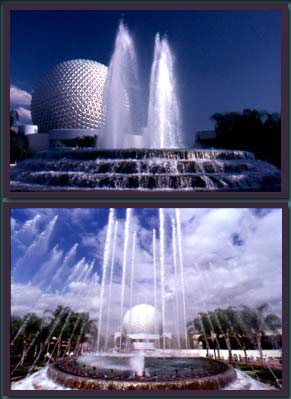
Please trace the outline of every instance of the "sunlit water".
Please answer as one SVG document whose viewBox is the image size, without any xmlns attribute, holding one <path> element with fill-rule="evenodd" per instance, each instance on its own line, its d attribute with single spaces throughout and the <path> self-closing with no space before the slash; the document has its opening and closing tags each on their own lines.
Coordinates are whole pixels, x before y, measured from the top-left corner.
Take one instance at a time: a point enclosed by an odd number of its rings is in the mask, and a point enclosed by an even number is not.
<svg viewBox="0 0 291 399">
<path fill-rule="evenodd" d="M 119 26 L 115 42 L 114 51 L 109 64 L 108 75 L 104 90 L 104 104 L 106 116 L 106 124 L 102 132 L 98 146 L 105 148 L 124 148 L 126 135 L 134 133 L 134 108 L 138 105 L 135 104 L 139 90 L 138 75 L 137 59 L 133 40 L 126 26 L 121 22 Z"/>
<path fill-rule="evenodd" d="M 223 389 L 228 390 L 278 390 L 271 385 L 258 381 L 239 370 L 236 370 L 237 376 L 237 380 L 231 383 L 226 387 Z"/>
<path fill-rule="evenodd" d="M 143 150 L 129 149 L 127 150 L 76 150 L 72 151 L 64 150 L 46 153 L 45 158 L 41 156 L 21 162 L 15 167 L 11 169 L 11 187 L 13 191 L 64 190 L 90 190 L 94 189 L 111 190 L 119 190 L 160 191 L 175 190 L 208 191 L 280 191 L 280 170 L 268 163 L 255 159 L 252 153 L 240 151 L 212 150 Z"/>
<path fill-rule="evenodd" d="M 181 118 L 176 85 L 174 69 L 174 58 L 167 39 L 165 38 L 160 39 L 159 33 L 157 34 L 155 40 L 154 58 L 152 66 L 150 82 L 150 92 L 148 110 L 148 117 L 146 133 L 144 141 L 147 147 L 152 148 L 177 148 L 182 147 Z"/>
</svg>

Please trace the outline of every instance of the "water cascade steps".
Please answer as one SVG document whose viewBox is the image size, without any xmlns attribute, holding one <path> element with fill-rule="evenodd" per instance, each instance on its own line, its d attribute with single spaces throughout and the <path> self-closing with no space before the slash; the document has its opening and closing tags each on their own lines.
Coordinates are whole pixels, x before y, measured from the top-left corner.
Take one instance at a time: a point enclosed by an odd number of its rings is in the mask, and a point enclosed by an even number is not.
<svg viewBox="0 0 291 399">
<path fill-rule="evenodd" d="M 114 189 L 129 190 L 154 190 L 227 191 L 280 191 L 280 170 L 265 161 L 256 160 L 253 154 L 247 151 L 180 149 L 115 149 L 111 150 L 99 149 L 62 149 L 37 154 L 34 158 L 23 161 L 11 169 L 11 191 L 21 191 L 24 186 L 26 191 L 65 190 L 90 190 L 95 189 L 110 190 Z"/>
</svg>

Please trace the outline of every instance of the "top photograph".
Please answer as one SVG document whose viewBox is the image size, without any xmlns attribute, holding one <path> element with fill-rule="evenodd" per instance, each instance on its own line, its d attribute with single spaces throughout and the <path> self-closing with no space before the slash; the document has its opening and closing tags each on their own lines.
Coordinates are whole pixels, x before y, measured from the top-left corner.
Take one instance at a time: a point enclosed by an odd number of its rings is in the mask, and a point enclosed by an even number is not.
<svg viewBox="0 0 291 399">
<path fill-rule="evenodd" d="M 4 196 L 9 197 L 47 197 L 182 198 L 288 197 L 288 6 L 282 3 L 170 4 L 135 4 L 13 3 L 4 4 L 4 129 L 3 133 L 4 155 Z"/>
</svg>

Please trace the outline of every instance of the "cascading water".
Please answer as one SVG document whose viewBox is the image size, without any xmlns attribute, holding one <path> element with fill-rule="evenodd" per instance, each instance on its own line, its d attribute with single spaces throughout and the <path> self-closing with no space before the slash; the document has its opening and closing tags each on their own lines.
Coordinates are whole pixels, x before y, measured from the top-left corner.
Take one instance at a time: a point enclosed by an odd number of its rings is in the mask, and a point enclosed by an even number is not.
<svg viewBox="0 0 291 399">
<path fill-rule="evenodd" d="M 91 265 L 86 276 L 84 280 L 89 279 L 90 281 L 88 285 L 88 291 L 87 295 L 83 296 L 82 294 L 82 300 L 86 301 L 90 296 L 90 292 L 94 290 L 97 285 L 99 281 L 99 277 L 97 273 L 93 273 L 91 274 L 92 269 L 95 263 L 93 260 L 91 269 Z M 81 325 L 81 329 L 83 328 L 84 320 L 81 319 L 81 314 L 80 312 L 74 324 L 73 329 L 67 344 L 65 352 L 63 358 L 67 352 L 68 354 L 71 347 L 72 338 L 73 338 L 75 332 L 79 324 Z"/>
<path fill-rule="evenodd" d="M 160 273 L 161 279 L 160 277 L 161 285 L 161 294 L 162 314 L 162 328 L 163 334 L 162 338 L 163 342 L 163 351 L 165 352 L 165 327 L 166 322 L 165 307 L 165 222 L 164 211 L 161 207 L 159 210 L 159 219 L 160 227 L 159 225 L 160 243 Z"/>
<path fill-rule="evenodd" d="M 133 40 L 126 27 L 122 21 L 119 26 L 115 42 L 114 51 L 109 65 L 108 76 L 104 90 L 104 104 L 106 116 L 106 123 L 102 132 L 100 146 L 103 148 L 126 148 L 126 144 L 125 140 L 127 135 L 133 134 L 136 128 L 134 118 L 135 113 L 133 108 L 137 106 L 136 101 L 139 90 L 138 74 L 137 59 Z"/>
<path fill-rule="evenodd" d="M 177 260 L 177 251 L 176 246 L 177 242 L 176 233 L 176 228 L 175 221 L 176 220 L 172 219 L 172 237 L 173 257 L 174 270 L 175 282 L 175 303 L 176 309 L 175 307 L 176 315 L 176 331 L 178 348 L 180 349 L 181 348 L 180 339 L 180 322 L 179 313 L 180 315 L 179 307 L 178 286 L 178 281 Z"/>
<path fill-rule="evenodd" d="M 148 148 L 177 148 L 182 147 L 182 132 L 181 119 L 178 99 L 176 90 L 176 85 L 174 69 L 174 58 L 168 42 L 167 38 L 160 39 L 160 35 L 157 34 L 155 40 L 154 56 L 151 73 L 150 84 L 150 91 L 148 107 L 148 117 L 145 141 Z"/>
<path fill-rule="evenodd" d="M 130 281 L 130 309 L 131 309 L 133 305 L 133 301 L 134 277 L 135 259 L 135 255 L 136 237 L 136 232 L 134 232 L 133 235 L 132 245 L 131 258 L 131 262 Z M 132 311 L 130 314 L 130 325 L 132 328 L 132 319 L 131 321 Z"/>
<path fill-rule="evenodd" d="M 157 268 L 156 261 L 156 231 L 154 228 L 153 231 L 152 243 L 153 249 L 153 274 L 154 298 L 154 308 L 157 309 L 157 271 L 156 266 Z M 155 322 L 155 334 L 157 334 L 157 319 Z"/>
<path fill-rule="evenodd" d="M 26 351 L 22 354 L 21 358 L 12 371 L 10 375 L 12 377 L 14 373 L 24 362 L 31 349 L 32 349 L 38 337 L 42 331 L 46 324 L 46 313 L 51 312 L 49 311 L 45 311 L 43 315 L 43 316 L 40 327 L 35 336 L 28 347 Z"/>
<path fill-rule="evenodd" d="M 46 347 L 54 332 L 59 323 L 60 323 L 62 315 L 66 312 L 65 311 L 64 308 L 59 314 L 52 325 L 50 329 L 47 337 L 44 343 L 44 347 Z M 45 348 L 40 348 L 39 352 L 38 353 L 28 371 L 28 374 L 31 374 L 41 355 L 44 349 Z"/>
<path fill-rule="evenodd" d="M 74 257 L 75 257 L 77 250 L 79 244 L 77 243 L 76 242 L 68 252 L 63 261 L 61 265 L 57 271 L 52 277 L 52 278 L 48 287 L 48 290 L 50 290 L 54 282 L 55 283 L 57 281 L 63 272 L 68 266 Z"/>
<path fill-rule="evenodd" d="M 109 218 L 107 230 L 105 246 L 103 259 L 102 276 L 102 280 L 100 297 L 99 312 L 98 332 L 97 343 L 97 351 L 99 351 L 100 347 L 100 337 L 102 324 L 103 306 L 104 298 L 105 282 L 109 261 L 110 249 L 111 239 L 114 222 L 114 210 L 115 209 L 111 208 L 109 214 Z"/>
<path fill-rule="evenodd" d="M 176 212 L 176 223 L 177 227 L 178 249 L 179 256 L 180 274 L 181 285 L 182 295 L 183 317 L 184 334 L 185 338 L 185 343 L 187 349 L 188 347 L 188 338 L 186 326 L 186 312 L 185 293 L 184 272 L 183 254 L 182 245 L 182 239 L 181 222 L 180 211 L 177 207 Z"/>
<path fill-rule="evenodd" d="M 67 274 L 66 268 L 72 259 L 76 252 L 78 245 L 74 244 L 72 248 L 68 252 L 65 256 L 61 266 L 51 280 L 49 285 L 46 290 L 47 291 L 50 289 L 53 281 L 57 281 L 57 277 L 61 275 L 65 276 L 65 280 L 68 285 L 71 281 L 71 275 L 78 275 L 78 281 L 85 280 L 90 272 L 91 272 L 95 261 L 91 262 L 86 273 L 84 278 L 80 270 L 80 264 L 86 268 L 87 265 L 83 258 L 78 262 L 74 266 L 71 274 Z M 43 294 L 35 303 L 31 313 L 28 314 L 11 343 L 11 348 L 19 336 L 26 328 L 34 312 L 41 301 L 45 298 L 46 294 Z M 46 311 L 44 314 L 42 324 L 37 334 L 30 344 L 20 360 L 14 369 L 12 370 L 11 375 L 12 375 L 26 358 L 36 339 L 42 330 Z M 57 323 L 51 327 L 52 329 L 49 333 L 48 340 L 53 333 L 58 324 L 62 320 L 60 315 Z M 41 236 L 42 236 L 42 240 L 49 237 L 51 233 L 51 229 L 46 229 Z M 36 364 L 44 349 L 42 348 L 37 354 L 34 364 Z M 64 293 L 66 286 L 64 285 L 60 293 Z M 49 274 L 49 271 L 46 271 L 47 275 Z M 59 314 L 62 315 L 63 311 Z M 38 275 L 38 272 L 35 274 Z M 77 295 L 79 294 L 77 291 Z"/>
<path fill-rule="evenodd" d="M 112 287 L 113 277 L 114 265 L 115 259 L 116 243 L 118 226 L 118 222 L 116 219 L 115 224 L 114 233 L 113 246 L 111 264 L 110 272 L 109 291 L 108 297 L 107 316 L 106 328 L 105 341 L 105 349 L 109 348 L 108 347 L 108 343 L 109 325 L 110 316 L 111 304 Z"/>
<path fill-rule="evenodd" d="M 30 266 L 30 259 L 31 257 L 35 257 L 41 250 L 48 247 L 48 245 L 49 239 L 54 229 L 58 219 L 58 216 L 55 216 L 49 223 L 45 230 L 30 244 L 26 251 L 25 256 L 20 259 L 16 264 L 13 270 L 13 272 L 18 274 L 18 269 L 22 267 L 25 263 L 26 271 Z M 21 274 L 19 276 L 21 279 Z"/>
<path fill-rule="evenodd" d="M 183 147 L 183 133 L 177 86 L 177 76 L 174 66 L 174 56 L 167 38 L 161 38 L 158 33 L 155 38 L 154 54 L 150 77 L 147 119 L 143 135 L 141 135 L 142 116 L 146 107 L 142 107 L 137 58 L 133 38 L 122 21 L 118 29 L 113 54 L 110 61 L 103 97 L 103 105 L 105 109 L 105 124 L 99 134 L 98 149 L 59 148 L 50 150 L 45 153 L 36 153 L 34 157 L 20 162 L 11 169 L 10 185 L 12 191 L 115 190 L 127 190 L 170 191 L 180 190 L 193 192 L 200 191 L 245 191 L 272 192 L 281 190 L 281 173 L 279 169 L 265 161 L 256 160 L 253 154 L 241 151 L 177 149 Z"/>
<path fill-rule="evenodd" d="M 56 318 L 50 329 L 47 337 L 44 344 L 44 347 L 40 349 L 35 358 L 34 361 L 29 370 L 29 374 L 33 371 L 34 367 L 37 363 L 44 350 L 44 349 L 49 342 L 52 336 L 62 319 L 62 317 L 66 312 L 66 308 L 63 308 L 59 314 Z M 77 281 L 84 281 L 87 279 L 93 268 L 95 261 L 93 261 L 89 266 L 86 271 L 85 276 L 81 273 L 82 277 Z M 67 324 L 71 314 L 71 310 L 70 310 L 67 315 L 64 324 L 61 329 L 61 333 L 60 333 L 56 343 L 57 344 Z M 75 266 L 73 272 L 76 270 L 79 270 L 80 262 L 78 262 Z M 76 293 L 77 297 L 81 296 L 81 292 L 80 288 L 79 288 Z M 67 277 L 67 283 L 70 283 L 71 279 Z M 64 286 L 62 290 L 62 294 L 65 291 L 66 287 Z M 55 346 L 51 355 L 52 355 L 54 351 L 57 347 Z M 84 266 L 87 266 L 87 264 L 83 262 Z M 67 255 L 71 255 L 70 253 Z"/>
<path fill-rule="evenodd" d="M 72 314 L 72 310 L 70 310 L 67 315 L 55 344 L 55 345 L 50 355 L 51 358 L 58 346 L 59 347 L 60 347 L 62 336 L 65 329 L 70 319 Z M 80 281 L 86 281 L 86 280 L 91 273 L 93 269 L 95 263 L 95 259 L 94 261 L 92 261 L 90 265 L 86 265 L 85 270 L 85 274 L 81 274 Z M 77 296 L 81 295 L 81 289 L 80 286 L 76 293 Z M 74 329 L 76 328 L 79 321 L 78 317 L 73 328 Z M 50 360 L 49 358 L 46 363 L 49 364 Z M 56 358 L 59 358 L 58 354 Z M 69 343 L 71 341 L 71 337 L 70 339 Z"/>
<path fill-rule="evenodd" d="M 279 169 L 269 163 L 255 159 L 252 153 L 241 151 L 219 150 L 181 150 L 174 149 L 170 150 L 154 149 L 144 150 L 140 149 L 108 150 L 85 150 L 76 149 L 72 151 L 68 150 L 51 151 L 45 154 L 38 155 L 33 159 L 23 161 L 11 170 L 12 190 L 23 191 L 104 190 L 173 191 L 188 191 L 194 193 L 198 191 L 251 192 L 270 192 L 281 191 L 281 173 Z"/>
<path fill-rule="evenodd" d="M 125 231 L 124 238 L 125 236 L 124 243 L 123 253 L 122 274 L 121 291 L 120 320 L 120 339 L 119 348 L 121 352 L 122 344 L 123 321 L 124 308 L 125 290 L 125 288 L 126 268 L 127 262 L 127 257 L 128 247 L 129 235 L 131 216 L 131 209 L 127 208 L 126 212 Z"/>
</svg>

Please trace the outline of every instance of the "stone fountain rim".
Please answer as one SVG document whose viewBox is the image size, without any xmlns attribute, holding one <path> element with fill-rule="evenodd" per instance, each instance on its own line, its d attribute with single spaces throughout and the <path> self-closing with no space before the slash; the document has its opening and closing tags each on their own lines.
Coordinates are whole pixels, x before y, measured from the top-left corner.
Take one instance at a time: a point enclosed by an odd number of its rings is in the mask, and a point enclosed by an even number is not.
<svg viewBox="0 0 291 399">
<path fill-rule="evenodd" d="M 215 390 L 224 388 L 229 383 L 234 381 L 237 377 L 235 370 L 231 365 L 221 360 L 211 359 L 207 359 L 216 362 L 220 362 L 227 366 L 226 370 L 217 374 L 208 376 L 193 378 L 190 377 L 180 378 L 176 380 L 156 381 L 124 380 L 102 379 L 78 376 L 64 372 L 56 367 L 57 362 L 51 364 L 48 369 L 47 375 L 57 383 L 69 388 L 81 390 Z M 202 386 L 207 386 L 212 385 L 212 388 L 206 388 Z M 150 385 L 153 388 L 149 388 Z"/>
</svg>

